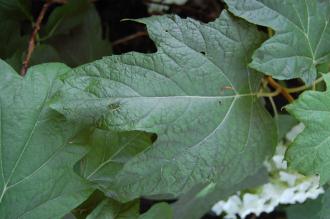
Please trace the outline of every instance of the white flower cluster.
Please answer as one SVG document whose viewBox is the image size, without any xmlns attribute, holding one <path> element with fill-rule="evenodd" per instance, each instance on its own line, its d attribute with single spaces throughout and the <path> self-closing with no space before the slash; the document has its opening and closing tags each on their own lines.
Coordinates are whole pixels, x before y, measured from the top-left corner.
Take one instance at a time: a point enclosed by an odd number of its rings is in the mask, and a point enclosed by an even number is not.
<svg viewBox="0 0 330 219">
<path fill-rule="evenodd" d="M 287 204 L 302 203 L 308 199 L 315 199 L 325 191 L 319 187 L 319 178 L 316 176 L 312 176 L 306 177 L 291 170 L 287 169 L 287 163 L 284 159 L 284 155 L 286 148 L 281 142 L 276 148 L 276 152 L 270 161 L 265 162 L 265 165 L 269 173 L 269 182 L 257 188 L 253 189 L 254 192 L 246 192 L 242 191 L 230 197 L 225 201 L 220 201 L 213 206 L 212 210 L 218 215 L 225 213 L 225 219 L 236 219 L 238 214 L 242 219 L 252 213 L 258 216 L 263 212 L 268 213 L 272 212 L 279 204 Z M 286 135 L 286 140 L 291 141 L 303 130 L 304 126 L 300 124 L 295 127 Z"/>
<path fill-rule="evenodd" d="M 165 11 L 169 9 L 169 6 L 165 5 L 163 5 L 155 3 L 148 3 L 148 9 L 149 13 L 161 12 Z M 188 0 L 154 0 L 152 1 L 166 4 L 172 4 L 181 5 L 185 4 Z"/>
</svg>

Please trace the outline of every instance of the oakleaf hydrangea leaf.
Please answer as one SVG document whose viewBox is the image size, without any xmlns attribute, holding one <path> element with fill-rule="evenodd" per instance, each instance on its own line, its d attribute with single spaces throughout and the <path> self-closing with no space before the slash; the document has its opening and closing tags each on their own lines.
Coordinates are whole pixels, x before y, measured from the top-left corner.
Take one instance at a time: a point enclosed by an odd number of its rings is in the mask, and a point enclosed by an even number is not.
<svg viewBox="0 0 330 219">
<path fill-rule="evenodd" d="M 310 83 L 316 78 L 317 72 L 316 66 L 323 63 L 330 61 L 330 45 L 328 41 L 330 34 L 330 26 L 328 25 L 330 17 L 330 6 L 329 1 L 323 0 L 225 0 L 229 7 L 229 10 L 236 15 L 256 24 L 272 28 L 276 33 L 273 37 L 268 40 L 254 53 L 253 60 L 250 66 L 258 70 L 269 74 L 278 79 L 283 79 L 302 78 L 306 83 Z"/>
<path fill-rule="evenodd" d="M 330 128 L 327 121 L 330 121 L 330 93 L 329 89 L 330 83 L 330 75 L 328 74 L 323 76 L 329 90 L 324 92 L 308 91 L 302 94 L 297 101 L 287 106 L 287 110 L 300 121 L 305 125 L 304 131 L 297 137 L 289 148 L 286 156 L 291 167 L 296 169 L 302 173 L 307 175 L 312 174 L 319 174 L 321 183 L 323 184 L 330 180 L 330 164 L 329 160 L 330 156 Z"/>
<path fill-rule="evenodd" d="M 126 163 L 113 184 L 109 184 L 108 188 L 122 200 L 129 200 L 144 195 L 169 194 L 177 195 L 187 190 L 197 183 L 208 182 L 221 178 L 221 183 L 235 184 L 254 172 L 260 167 L 266 156 L 271 155 L 276 144 L 276 130 L 274 122 L 257 97 L 261 75 L 247 68 L 251 53 L 262 43 L 263 35 L 253 26 L 231 16 L 224 11 L 218 20 L 205 25 L 191 19 L 182 19 L 176 16 L 163 16 L 137 20 L 147 25 L 150 36 L 158 47 L 158 51 L 153 54 L 130 53 L 118 56 L 113 56 L 73 69 L 65 79 L 65 84 L 58 99 L 52 107 L 73 120 L 96 125 L 102 128 L 123 131 L 137 130 L 157 134 L 158 138 L 152 147 Z"/>
<path fill-rule="evenodd" d="M 0 59 L 0 177 L 0 218 L 32 218 L 60 218 L 87 198 L 92 191 L 87 183 L 73 172 L 73 165 L 85 155 L 86 151 L 71 142 L 74 137 L 77 128 L 67 121 L 59 114 L 48 107 L 49 98 L 59 86 L 59 81 L 55 78 L 60 74 L 70 70 L 66 66 L 59 64 L 47 64 L 30 68 L 24 80 Z"/>
</svg>

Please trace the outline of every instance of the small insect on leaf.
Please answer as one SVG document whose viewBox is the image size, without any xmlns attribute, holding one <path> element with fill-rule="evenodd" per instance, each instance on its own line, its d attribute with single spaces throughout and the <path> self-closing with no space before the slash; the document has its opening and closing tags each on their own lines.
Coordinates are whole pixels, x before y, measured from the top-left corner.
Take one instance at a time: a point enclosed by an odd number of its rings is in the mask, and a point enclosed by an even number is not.
<svg viewBox="0 0 330 219">
<path fill-rule="evenodd" d="M 115 111 L 119 109 L 120 108 L 120 104 L 116 103 L 111 103 L 113 104 L 109 104 L 108 107 L 110 110 L 111 111 Z"/>
</svg>

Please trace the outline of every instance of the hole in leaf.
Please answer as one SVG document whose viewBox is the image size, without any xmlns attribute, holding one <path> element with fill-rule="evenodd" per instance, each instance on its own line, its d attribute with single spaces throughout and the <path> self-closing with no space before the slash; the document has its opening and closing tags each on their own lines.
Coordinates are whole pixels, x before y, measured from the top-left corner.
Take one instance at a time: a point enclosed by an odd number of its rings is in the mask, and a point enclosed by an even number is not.
<svg viewBox="0 0 330 219">
<path fill-rule="evenodd" d="M 199 52 L 204 55 L 205 55 L 207 54 L 203 51 Z"/>
</svg>

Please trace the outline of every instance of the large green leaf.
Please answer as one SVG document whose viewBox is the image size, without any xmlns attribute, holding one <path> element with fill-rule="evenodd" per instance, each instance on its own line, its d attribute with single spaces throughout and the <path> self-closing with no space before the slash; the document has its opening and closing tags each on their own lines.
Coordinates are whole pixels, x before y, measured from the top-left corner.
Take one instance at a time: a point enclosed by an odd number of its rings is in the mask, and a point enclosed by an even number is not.
<svg viewBox="0 0 330 219">
<path fill-rule="evenodd" d="M 92 213 L 88 215 L 89 216 L 85 219 L 137 219 L 139 215 L 139 203 L 138 201 L 134 201 L 123 204 L 116 201 L 109 199 L 107 199 L 102 202 L 99 205 L 96 209 L 94 209 Z"/>
<path fill-rule="evenodd" d="M 176 195 L 185 191 L 197 183 L 208 182 L 220 178 L 221 183 L 235 184 L 258 169 L 266 157 L 272 154 L 276 141 L 276 130 L 273 120 L 256 97 L 261 76 L 246 67 L 252 51 L 259 46 L 263 37 L 255 27 L 235 18 L 224 12 L 217 21 L 204 25 L 191 19 L 182 19 L 176 16 L 154 17 L 138 20 L 146 24 L 150 35 L 158 47 L 158 52 L 154 54 L 129 53 L 119 56 L 112 56 L 74 69 L 67 77 L 59 100 L 51 106 L 64 114 L 69 118 L 80 122 L 96 124 L 103 128 L 117 130 L 138 130 L 157 134 L 158 138 L 151 149 L 144 152 L 127 163 L 117 177 L 115 183 L 109 186 L 122 200 L 133 199 L 142 195 L 165 194 L 170 193 Z"/>
<path fill-rule="evenodd" d="M 306 126 L 303 132 L 297 137 L 289 148 L 286 156 L 291 167 L 296 169 L 304 174 L 320 174 L 320 179 L 322 184 L 330 180 L 330 161 L 329 163 L 330 155 L 330 128 L 328 124 L 330 120 L 330 92 L 329 88 L 330 84 L 330 75 L 328 74 L 323 76 L 329 90 L 324 92 L 308 91 L 302 94 L 297 101 L 287 107 L 288 111 Z"/>
<path fill-rule="evenodd" d="M 122 132 L 120 133 L 96 129 L 90 138 L 88 146 L 90 147 L 88 154 L 82 159 L 79 166 L 81 174 L 83 177 L 96 184 L 99 189 L 107 191 L 107 186 L 113 181 L 124 165 L 127 162 L 139 153 L 145 151 L 151 144 L 150 135 L 142 132 Z"/>
<path fill-rule="evenodd" d="M 274 29 L 276 33 L 272 38 L 268 40 L 254 53 L 253 60 L 250 66 L 260 71 L 268 73 L 278 79 L 302 78 L 305 82 L 309 83 L 313 81 L 317 74 L 316 66 L 323 63 L 330 61 L 330 47 L 328 40 L 330 33 L 330 27 L 328 24 L 330 21 L 330 3 L 326 0 L 224 0 L 228 5 L 230 10 L 236 15 L 244 18 L 253 23 Z"/>
<path fill-rule="evenodd" d="M 87 183 L 73 172 L 73 165 L 86 153 L 84 149 L 74 144 L 73 139 L 77 130 L 75 126 L 68 122 L 59 114 L 47 107 L 49 98 L 60 85 L 56 78 L 60 74 L 69 70 L 66 66 L 59 64 L 50 64 L 33 67 L 28 71 L 27 76 L 23 79 L 10 67 L 2 61 L 0 61 L 0 175 L 0 218 L 12 219 L 21 218 L 59 218 L 86 199 L 91 192 Z"/>
</svg>

